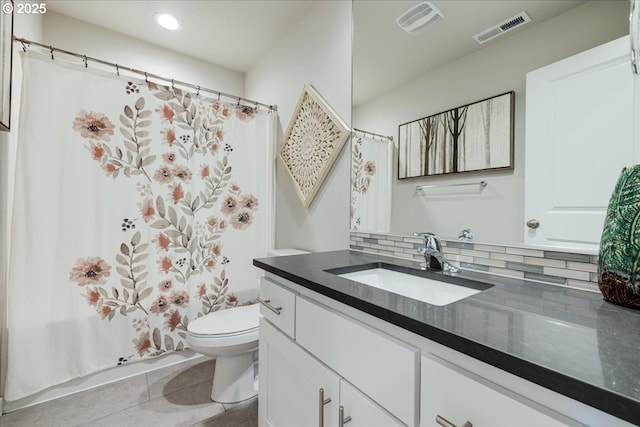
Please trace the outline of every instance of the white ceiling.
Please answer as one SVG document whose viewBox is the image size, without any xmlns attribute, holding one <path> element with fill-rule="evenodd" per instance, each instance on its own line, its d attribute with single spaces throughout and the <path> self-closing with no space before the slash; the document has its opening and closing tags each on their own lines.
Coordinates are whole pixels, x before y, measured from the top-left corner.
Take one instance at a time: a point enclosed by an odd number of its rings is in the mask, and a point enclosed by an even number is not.
<svg viewBox="0 0 640 427">
<path fill-rule="evenodd" d="M 426 27 L 422 32 L 412 36 L 396 25 L 396 18 L 420 1 L 380 0 L 355 0 L 354 5 L 353 92 L 353 102 L 355 106 L 366 100 L 386 92 L 405 81 L 457 59 L 562 13 L 585 2 L 584 0 L 430 0 L 444 13 L 444 19 Z M 471 37 L 523 11 L 527 12 L 533 21 L 480 46 Z"/>
<path fill-rule="evenodd" d="M 249 71 L 282 36 L 312 0 L 193 0 L 171 1 L 133 0 L 47 0 L 47 6 L 50 10 L 180 52 L 241 72 Z M 354 0 L 354 45 L 353 49 L 354 83 L 354 105 L 387 91 L 406 80 L 491 44 L 477 45 L 472 36 L 522 11 L 526 11 L 532 19 L 525 29 L 582 4 L 584 0 L 431 0 L 445 15 L 444 19 L 414 36 L 405 33 L 394 22 L 406 10 L 421 1 L 415 0 Z M 156 12 L 172 13 L 182 23 L 182 29 L 172 32 L 158 27 L 152 18 Z"/>
<path fill-rule="evenodd" d="M 47 9 L 176 51 L 217 64 L 236 71 L 245 72 L 251 69 L 283 35 L 289 26 L 294 22 L 311 0 L 270 0 L 266 1 L 254 0 L 208 0 L 159 1 L 155 0 L 47 0 Z M 182 25 L 181 30 L 171 31 L 161 28 L 154 22 L 153 15 L 158 12 L 171 13 Z"/>
</svg>

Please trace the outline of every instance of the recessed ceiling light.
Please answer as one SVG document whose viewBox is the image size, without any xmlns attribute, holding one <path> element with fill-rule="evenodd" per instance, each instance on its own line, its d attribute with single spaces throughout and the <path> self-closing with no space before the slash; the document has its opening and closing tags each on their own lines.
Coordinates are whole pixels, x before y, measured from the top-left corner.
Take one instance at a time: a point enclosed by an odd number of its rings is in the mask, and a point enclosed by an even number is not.
<svg viewBox="0 0 640 427">
<path fill-rule="evenodd" d="M 169 30 L 176 30 L 180 28 L 180 23 L 172 15 L 165 13 L 156 13 L 154 16 L 154 20 L 161 26 Z"/>
</svg>

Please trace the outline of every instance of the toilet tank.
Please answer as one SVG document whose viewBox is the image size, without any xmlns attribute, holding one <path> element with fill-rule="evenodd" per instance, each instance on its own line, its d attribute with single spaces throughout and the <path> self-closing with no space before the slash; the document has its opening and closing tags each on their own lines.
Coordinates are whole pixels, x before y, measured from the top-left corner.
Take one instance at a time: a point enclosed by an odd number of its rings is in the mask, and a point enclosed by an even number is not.
<svg viewBox="0 0 640 427">
<path fill-rule="evenodd" d="M 281 249 L 273 249 L 266 252 L 269 257 L 286 256 L 290 255 L 307 254 L 311 252 L 307 251 L 291 248 L 285 248 Z"/>
</svg>

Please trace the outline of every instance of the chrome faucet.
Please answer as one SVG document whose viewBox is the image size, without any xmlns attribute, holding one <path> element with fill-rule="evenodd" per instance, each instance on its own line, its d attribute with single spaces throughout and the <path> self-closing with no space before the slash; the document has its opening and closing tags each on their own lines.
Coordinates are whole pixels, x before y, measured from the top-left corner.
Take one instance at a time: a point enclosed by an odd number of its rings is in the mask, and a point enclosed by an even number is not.
<svg viewBox="0 0 640 427">
<path fill-rule="evenodd" d="M 425 246 L 417 248 L 418 253 L 425 257 L 426 264 L 426 268 L 429 269 L 443 271 L 447 273 L 455 273 L 459 271 L 457 268 L 452 266 L 446 259 L 442 251 L 440 239 L 436 234 L 428 232 L 415 232 L 413 236 L 423 237 Z"/>
</svg>

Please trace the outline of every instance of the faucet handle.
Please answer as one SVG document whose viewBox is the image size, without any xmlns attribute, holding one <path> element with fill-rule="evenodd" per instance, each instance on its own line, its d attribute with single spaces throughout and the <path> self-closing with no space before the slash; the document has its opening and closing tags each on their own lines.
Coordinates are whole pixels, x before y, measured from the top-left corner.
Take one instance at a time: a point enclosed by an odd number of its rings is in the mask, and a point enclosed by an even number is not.
<svg viewBox="0 0 640 427">
<path fill-rule="evenodd" d="M 413 235 L 417 237 L 421 237 L 425 238 L 425 241 L 428 238 L 437 238 L 439 237 L 435 234 L 431 232 L 414 232 Z"/>
<path fill-rule="evenodd" d="M 441 245 L 439 236 L 431 232 L 414 232 L 414 236 L 419 237 L 423 237 L 426 246 L 436 250 L 441 251 Z"/>
</svg>

